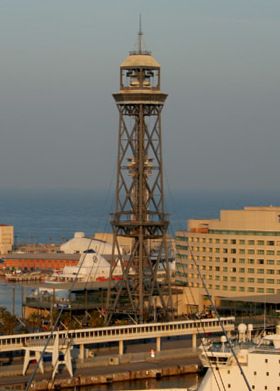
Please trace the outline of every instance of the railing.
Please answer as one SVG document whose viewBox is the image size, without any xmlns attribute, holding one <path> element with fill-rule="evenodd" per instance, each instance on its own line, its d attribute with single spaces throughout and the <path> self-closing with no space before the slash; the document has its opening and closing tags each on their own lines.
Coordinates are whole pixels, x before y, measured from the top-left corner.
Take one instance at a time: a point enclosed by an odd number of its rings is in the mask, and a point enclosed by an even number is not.
<svg viewBox="0 0 280 391">
<path fill-rule="evenodd" d="M 53 333 L 54 338 L 58 334 L 60 339 L 71 339 L 73 345 L 83 345 L 88 344 L 132 340 L 172 336 L 199 334 L 222 331 L 222 326 L 226 331 L 230 331 L 234 330 L 235 317 L 228 317 L 219 319 L 211 319 L 189 320 L 164 323 L 159 323 L 132 325 L 82 329 L 63 331 L 57 331 Z M 39 332 L 41 333 L 26 334 L 8 335 L 0 337 L 0 352 L 24 349 L 24 347 L 34 344 L 42 343 L 48 339 L 50 332 Z"/>
</svg>

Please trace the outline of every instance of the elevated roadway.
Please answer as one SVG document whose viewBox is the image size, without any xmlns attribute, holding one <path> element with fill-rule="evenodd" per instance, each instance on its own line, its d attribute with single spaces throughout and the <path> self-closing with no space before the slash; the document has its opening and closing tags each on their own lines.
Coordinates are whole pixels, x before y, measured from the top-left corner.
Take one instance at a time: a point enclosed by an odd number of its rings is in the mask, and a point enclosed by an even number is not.
<svg viewBox="0 0 280 391">
<path fill-rule="evenodd" d="M 26 334 L 20 334 L 0 336 L 0 352 L 6 352 L 22 350 L 28 348 L 44 346 L 49 339 L 49 344 L 53 344 L 56 339 L 62 344 L 66 340 L 71 341 L 71 346 L 80 346 L 80 358 L 84 359 L 84 351 L 85 345 L 113 342 L 119 342 L 119 354 L 122 355 L 124 351 L 124 342 L 128 340 L 138 340 L 155 338 L 157 351 L 161 350 L 161 337 L 181 336 L 192 335 L 192 346 L 196 348 L 196 339 L 197 335 L 218 332 L 222 332 L 223 328 L 227 332 L 233 332 L 235 317 L 223 317 L 219 319 L 215 318 L 194 320 L 185 320 L 161 323 L 155 323 L 94 328 L 90 328 L 49 332 L 42 332 Z"/>
</svg>

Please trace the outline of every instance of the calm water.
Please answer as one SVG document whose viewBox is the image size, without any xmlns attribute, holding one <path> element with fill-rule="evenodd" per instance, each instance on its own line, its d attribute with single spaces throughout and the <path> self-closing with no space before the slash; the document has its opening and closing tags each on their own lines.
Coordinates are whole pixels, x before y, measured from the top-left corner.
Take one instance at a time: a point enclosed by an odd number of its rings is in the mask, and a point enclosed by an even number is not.
<svg viewBox="0 0 280 391">
<path fill-rule="evenodd" d="M 92 234 L 97 231 L 110 231 L 110 214 L 113 210 L 113 190 L 98 193 L 93 191 L 20 191 L 2 191 L 0 195 L 0 223 L 12 224 L 15 228 L 16 241 L 20 243 L 25 242 L 60 242 L 71 237 L 75 231 L 83 231 L 88 234 Z M 170 231 L 173 235 L 176 230 L 185 228 L 187 218 L 209 218 L 218 217 L 220 209 L 234 209 L 249 205 L 271 204 L 280 205 L 280 194 L 254 193 L 250 194 L 214 193 L 199 192 L 195 193 L 177 194 L 166 190 L 166 210 L 170 215 Z"/>
<path fill-rule="evenodd" d="M 111 385 L 99 385 L 87 387 L 83 387 L 79 390 L 84 391 L 112 391 L 135 390 L 144 390 L 172 388 L 172 387 L 181 388 L 186 388 L 198 385 L 201 379 L 196 375 L 189 374 L 191 375 L 174 376 L 168 377 L 162 379 L 156 380 L 157 379 L 138 380 L 131 382 L 125 382 L 115 383 Z"/>
</svg>

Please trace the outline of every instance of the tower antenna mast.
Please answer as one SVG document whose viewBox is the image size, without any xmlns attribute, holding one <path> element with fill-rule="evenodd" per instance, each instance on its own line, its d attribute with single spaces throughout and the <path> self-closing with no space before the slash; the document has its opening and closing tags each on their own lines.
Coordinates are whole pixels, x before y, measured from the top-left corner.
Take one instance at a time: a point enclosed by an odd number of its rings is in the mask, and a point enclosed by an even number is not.
<svg viewBox="0 0 280 391">
<path fill-rule="evenodd" d="M 141 14 L 139 14 L 139 24 L 138 41 L 138 53 L 141 54 L 142 54 L 143 50 L 143 38 L 142 25 L 142 21 Z"/>
</svg>

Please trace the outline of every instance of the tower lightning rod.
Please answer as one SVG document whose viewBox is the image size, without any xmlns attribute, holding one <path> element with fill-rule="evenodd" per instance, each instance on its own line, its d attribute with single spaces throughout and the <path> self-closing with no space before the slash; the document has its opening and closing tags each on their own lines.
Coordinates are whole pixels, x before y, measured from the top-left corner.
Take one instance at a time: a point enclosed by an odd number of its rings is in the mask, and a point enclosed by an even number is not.
<svg viewBox="0 0 280 391">
<path fill-rule="evenodd" d="M 143 38 L 142 25 L 141 14 L 139 14 L 139 24 L 138 41 L 138 50 L 139 54 L 142 54 L 143 46 Z"/>
</svg>

